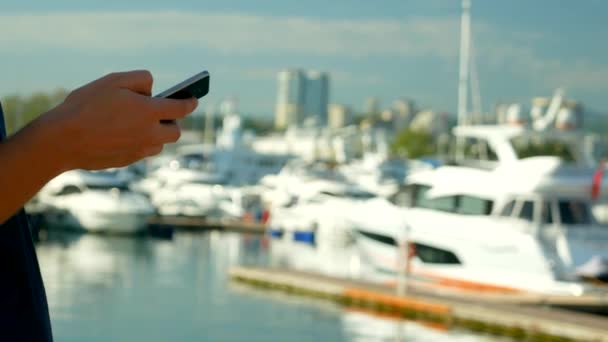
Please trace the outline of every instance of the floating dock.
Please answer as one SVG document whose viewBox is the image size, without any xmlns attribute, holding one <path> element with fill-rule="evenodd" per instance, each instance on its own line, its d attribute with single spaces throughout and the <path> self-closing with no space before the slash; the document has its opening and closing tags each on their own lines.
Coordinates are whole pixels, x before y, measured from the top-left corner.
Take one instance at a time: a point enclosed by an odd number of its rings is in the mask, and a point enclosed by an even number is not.
<svg viewBox="0 0 608 342">
<path fill-rule="evenodd" d="M 260 235 L 266 233 L 266 225 L 261 223 L 238 220 L 223 220 L 200 217 L 170 216 L 156 216 L 151 218 L 148 222 L 149 227 L 156 228 L 169 228 L 178 230 L 197 231 L 205 231 L 212 230 L 227 231 Z"/>
<path fill-rule="evenodd" d="M 608 341 L 608 317 L 562 309 L 557 307 L 585 307 L 608 308 L 608 298 L 543 296 L 532 294 L 463 293 L 455 290 L 438 290 L 425 284 L 409 280 L 405 295 L 397 296 L 394 289 L 383 285 L 348 279 L 337 278 L 313 273 L 282 269 L 264 268 L 234 267 L 228 272 L 232 280 L 262 288 L 282 291 L 294 294 L 330 300 L 349 307 L 360 308 L 382 314 L 393 314 L 404 318 L 444 324 L 448 326 L 457 326 L 476 331 L 530 341 Z"/>
</svg>

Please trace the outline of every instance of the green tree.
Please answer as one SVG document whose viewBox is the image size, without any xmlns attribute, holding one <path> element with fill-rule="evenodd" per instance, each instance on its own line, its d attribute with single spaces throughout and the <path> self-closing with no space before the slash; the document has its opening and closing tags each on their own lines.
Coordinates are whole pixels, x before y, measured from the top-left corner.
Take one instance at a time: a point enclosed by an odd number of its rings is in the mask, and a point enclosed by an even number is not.
<svg viewBox="0 0 608 342">
<path fill-rule="evenodd" d="M 413 130 L 409 128 L 406 128 L 397 135 L 391 146 L 391 152 L 396 155 L 413 159 L 431 155 L 436 152 L 436 144 L 433 137 L 429 132 L 418 130 Z"/>
<path fill-rule="evenodd" d="M 41 114 L 56 106 L 64 100 L 68 93 L 65 89 L 58 89 L 49 93 L 41 92 L 37 92 L 29 96 L 24 97 L 17 94 L 6 96 L 2 98 L 2 102 L 4 111 L 7 130 L 10 135 Z"/>
<path fill-rule="evenodd" d="M 274 123 L 271 118 L 257 117 L 247 116 L 242 118 L 242 127 L 246 130 L 250 130 L 259 135 L 268 134 L 274 130 Z"/>
<path fill-rule="evenodd" d="M 18 129 L 19 122 L 18 118 L 20 117 L 22 111 L 23 99 L 18 95 L 10 95 L 2 98 L 2 104 L 4 112 L 4 116 L 7 132 L 10 134 Z"/>
</svg>

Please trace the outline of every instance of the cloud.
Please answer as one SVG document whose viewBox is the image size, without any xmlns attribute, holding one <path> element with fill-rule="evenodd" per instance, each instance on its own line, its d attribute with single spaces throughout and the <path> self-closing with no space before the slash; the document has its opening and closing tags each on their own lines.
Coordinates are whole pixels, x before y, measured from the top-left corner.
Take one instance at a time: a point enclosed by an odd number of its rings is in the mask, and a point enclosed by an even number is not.
<svg viewBox="0 0 608 342">
<path fill-rule="evenodd" d="M 198 13 L 174 11 L 153 11 L 149 12 L 57 12 L 46 14 L 26 14 L 0 15 L 0 32 L 12 32 L 0 36 L 0 44 L 11 49 L 30 50 L 41 48 L 65 48 L 89 51 L 116 51 L 150 49 L 181 48 L 195 46 L 233 54 L 274 53 L 291 53 L 353 57 L 362 57 L 375 55 L 404 56 L 416 56 L 435 55 L 454 58 L 457 54 L 458 21 L 453 18 L 411 18 L 402 20 L 320 19 L 297 17 L 278 17 L 241 14 L 213 13 Z"/>
<path fill-rule="evenodd" d="M 559 87 L 586 92 L 605 92 L 608 87 L 608 65 L 595 62 L 584 56 L 575 56 L 570 59 L 560 58 L 560 56 L 541 57 L 532 44 L 518 45 L 508 43 L 486 45 L 479 59 L 494 69 L 503 71 L 505 76 L 515 77 L 535 83 L 540 86 L 552 89 Z"/>
<path fill-rule="evenodd" d="M 453 77 L 458 67 L 460 22 L 457 13 L 452 16 L 422 17 L 409 16 L 398 19 L 318 19 L 306 17 L 280 17 L 238 13 L 175 11 L 104 11 L 81 11 L 77 12 L 52 12 L 44 14 L 0 14 L 0 45 L 4 54 L 27 55 L 44 54 L 54 50 L 66 50 L 102 56 L 133 55 L 170 49 L 201 49 L 229 56 L 245 56 L 258 61 L 241 66 L 227 62 L 214 68 L 215 74 L 224 74 L 234 79 L 274 81 L 278 70 L 260 62 L 264 56 L 278 56 L 288 61 L 312 57 L 333 57 L 344 61 L 376 57 L 392 57 L 394 61 L 403 58 L 403 65 L 410 69 L 420 60 L 430 58 L 438 65 L 428 71 L 428 79 L 445 80 L 448 74 Z M 540 43 L 553 37 L 508 27 L 499 27 L 490 22 L 475 19 L 473 26 L 474 40 L 480 73 L 504 75 L 504 83 L 524 82 L 551 89 L 560 86 L 579 91 L 596 94 L 607 90 L 608 66 L 585 56 L 570 56 L 568 60 L 559 53 L 542 55 L 547 52 Z M 403 86 L 397 78 L 387 77 L 386 69 L 379 65 L 377 70 L 362 72 L 348 69 L 346 62 L 343 69 L 331 69 L 332 79 L 338 85 L 360 84 L 395 89 Z M 175 74 L 158 75 L 159 82 L 169 82 L 182 77 Z M 482 93 L 493 84 L 482 84 Z M 433 92 L 429 97 L 429 103 L 437 95 Z M 395 75 L 401 70 L 394 69 Z M 438 6 L 444 2 L 436 1 Z"/>
</svg>

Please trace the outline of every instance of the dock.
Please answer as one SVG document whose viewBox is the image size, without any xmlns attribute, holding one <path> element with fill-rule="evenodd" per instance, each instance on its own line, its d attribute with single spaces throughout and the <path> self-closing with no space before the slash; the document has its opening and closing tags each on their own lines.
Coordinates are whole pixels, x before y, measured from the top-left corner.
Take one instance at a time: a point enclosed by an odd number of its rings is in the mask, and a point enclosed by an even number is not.
<svg viewBox="0 0 608 342">
<path fill-rule="evenodd" d="M 407 319 L 443 324 L 495 335 L 530 341 L 608 341 L 608 317 L 567 310 L 562 307 L 595 306 L 604 309 L 608 307 L 608 298 L 542 296 L 523 293 L 519 294 L 465 293 L 454 291 L 438 290 L 425 284 L 409 280 L 405 295 L 397 296 L 394 289 L 383 285 L 356 280 L 332 277 L 315 273 L 273 268 L 234 267 L 229 270 L 230 277 L 234 281 L 265 289 L 281 291 L 296 295 L 312 297 L 332 301 L 350 308 L 357 308 L 381 314 L 391 314 Z"/>
<path fill-rule="evenodd" d="M 260 235 L 266 233 L 266 225 L 261 223 L 238 220 L 231 220 L 227 219 L 223 220 L 200 217 L 174 216 L 156 216 L 151 218 L 148 222 L 149 227 L 158 229 L 169 228 L 177 230 L 194 231 L 202 232 L 212 230 L 225 231 Z"/>
</svg>

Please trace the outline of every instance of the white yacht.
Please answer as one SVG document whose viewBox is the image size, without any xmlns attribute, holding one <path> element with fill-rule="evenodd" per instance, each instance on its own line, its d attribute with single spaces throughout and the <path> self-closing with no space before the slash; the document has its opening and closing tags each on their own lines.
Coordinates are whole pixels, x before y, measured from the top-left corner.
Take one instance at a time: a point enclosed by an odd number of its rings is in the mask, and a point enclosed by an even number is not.
<svg viewBox="0 0 608 342">
<path fill-rule="evenodd" d="M 588 170 L 566 165 L 557 157 L 534 157 L 499 166 L 493 170 L 448 166 L 412 175 L 408 180 L 406 187 L 393 198 L 394 203 L 403 209 L 387 206 L 351 217 L 352 228 L 356 231 L 357 241 L 365 260 L 381 271 L 395 274 L 404 264 L 397 247 L 407 242 L 414 256 L 409 260 L 411 272 L 420 276 L 458 281 L 503 291 L 528 291 L 545 293 L 578 295 L 590 288 L 578 280 L 584 277 L 603 278 L 608 274 L 582 274 L 590 268 L 584 265 L 594 260 L 608 260 L 608 227 L 596 223 L 591 212 L 591 175 Z"/>
<path fill-rule="evenodd" d="M 38 194 L 39 205 L 44 209 L 44 219 L 48 225 L 68 228 L 79 229 L 91 232 L 124 233 L 136 233 L 146 228 L 147 219 L 155 213 L 154 207 L 144 195 L 130 191 L 126 182 L 120 175 L 122 171 L 116 170 L 95 171 L 74 170 L 63 173 L 49 182 Z"/>
<path fill-rule="evenodd" d="M 527 123 L 516 119 L 513 126 L 468 125 L 483 122 L 479 89 L 476 76 L 471 71 L 474 115 L 467 111 L 469 72 L 475 65 L 470 53 L 470 2 L 463 0 L 460 76 L 458 103 L 458 126 L 454 131 L 457 138 L 455 161 L 459 166 L 443 166 L 431 171 L 425 171 L 409 176 L 405 187 L 392 198 L 395 206 L 379 202 L 365 211 L 352 212 L 349 219 L 351 228 L 356 232 L 356 240 L 364 261 L 379 271 L 395 276 L 406 268 L 412 275 L 451 282 L 476 289 L 512 292 L 532 292 L 548 294 L 577 295 L 598 290 L 595 286 L 582 282 L 584 278 L 604 278 L 608 276 L 608 226 L 599 225 L 592 214 L 593 201 L 606 193 L 600 183 L 604 175 L 595 176 L 594 163 L 580 146 L 585 142 L 580 133 L 560 131 L 559 114 L 562 109 L 563 91 L 558 89 L 544 112 L 536 111 L 530 128 L 522 126 Z M 547 150 L 531 148 L 518 151 L 517 147 L 520 143 L 539 146 L 555 140 L 556 156 L 542 156 Z"/>
<path fill-rule="evenodd" d="M 261 193 L 263 201 L 272 209 L 276 205 L 284 205 L 284 203 L 292 201 L 294 197 L 299 197 L 303 190 L 305 192 L 310 189 L 309 184 L 312 182 L 325 181 L 325 184 L 342 184 L 348 181 L 342 174 L 337 171 L 332 163 L 321 161 L 308 161 L 300 159 L 292 159 L 280 171 L 278 174 L 270 174 L 262 177 L 259 183 Z"/>
<path fill-rule="evenodd" d="M 293 239 L 314 244 L 328 244 L 342 247 L 351 239 L 351 231 L 343 229 L 342 223 L 346 214 L 358 210 L 376 196 L 351 183 L 326 179 L 307 179 L 298 183 L 299 188 L 292 187 L 289 195 L 279 196 L 286 201 L 277 203 L 271 208 L 270 215 L 269 228 L 274 235 L 289 239 Z"/>
<path fill-rule="evenodd" d="M 338 170 L 347 180 L 360 186 L 364 189 L 377 195 L 383 197 L 388 197 L 394 194 L 404 183 L 408 173 L 428 169 L 433 169 L 431 165 L 422 161 L 414 160 L 406 160 L 395 158 L 388 158 L 386 154 L 374 153 L 367 153 L 360 159 L 352 161 L 339 167 Z"/>
<path fill-rule="evenodd" d="M 160 215 L 175 216 L 191 216 L 221 219 L 242 219 L 248 214 L 256 213 L 262 209 L 262 203 L 255 187 L 236 187 L 223 185 L 219 183 L 208 183 L 204 181 L 192 181 L 185 183 L 179 184 L 173 187 L 165 187 L 153 193 L 151 196 L 152 201 L 158 209 Z"/>
<path fill-rule="evenodd" d="M 229 211 L 228 207 L 236 208 L 227 202 L 238 200 L 240 196 L 237 187 L 247 187 L 256 183 L 266 175 L 277 174 L 292 156 L 286 155 L 274 155 L 255 152 L 241 143 L 240 120 L 237 116 L 231 115 L 224 118 L 224 126 L 216 144 L 203 144 L 187 145 L 178 147 L 175 156 L 151 159 L 148 176 L 142 180 L 132 183 L 131 187 L 148 194 L 161 215 L 213 216 L 217 214 L 220 206 Z M 248 195 L 250 191 L 242 191 Z"/>
<path fill-rule="evenodd" d="M 256 199 L 255 186 L 234 185 L 233 173 L 230 168 L 223 166 L 215 157 L 220 153 L 210 146 L 193 145 L 180 148 L 176 157 L 166 160 L 146 177 L 138 182 L 132 184 L 132 187 L 147 193 L 160 215 L 240 218 L 254 206 Z M 248 167 L 242 165 L 236 169 Z M 262 202 L 258 198 L 256 202 Z"/>
</svg>

